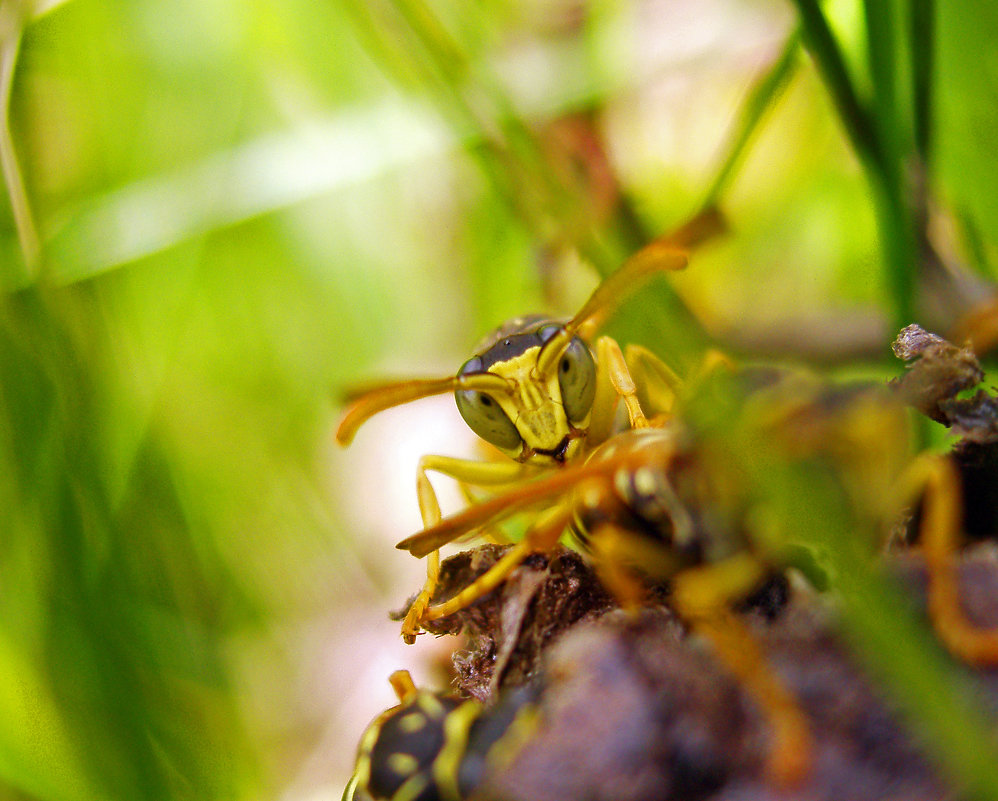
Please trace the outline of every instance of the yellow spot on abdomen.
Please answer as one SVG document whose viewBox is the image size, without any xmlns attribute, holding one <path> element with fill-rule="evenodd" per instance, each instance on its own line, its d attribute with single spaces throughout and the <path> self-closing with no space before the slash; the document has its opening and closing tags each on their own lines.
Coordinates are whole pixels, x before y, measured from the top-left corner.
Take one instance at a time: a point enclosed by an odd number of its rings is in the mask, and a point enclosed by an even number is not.
<svg viewBox="0 0 998 801">
<path fill-rule="evenodd" d="M 418 770 L 419 764 L 417 759 L 413 755 L 402 753 L 393 753 L 388 758 L 388 766 L 392 771 L 400 776 L 410 776 Z"/>
<path fill-rule="evenodd" d="M 399 719 L 399 726 L 402 731 L 409 734 L 417 732 L 424 728 L 427 722 L 426 717 L 422 714 L 418 712 L 412 712 Z"/>
</svg>

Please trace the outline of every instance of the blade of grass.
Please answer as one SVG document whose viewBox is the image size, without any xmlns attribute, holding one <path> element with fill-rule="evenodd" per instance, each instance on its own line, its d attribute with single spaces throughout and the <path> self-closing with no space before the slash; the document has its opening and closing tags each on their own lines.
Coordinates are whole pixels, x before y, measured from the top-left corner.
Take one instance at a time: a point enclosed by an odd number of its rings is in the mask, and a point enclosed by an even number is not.
<svg viewBox="0 0 998 801">
<path fill-rule="evenodd" d="M 927 752 L 943 772 L 951 777 L 964 798 L 998 801 L 998 774 L 994 771 L 995 750 L 989 724 L 974 696 L 972 683 L 933 640 L 899 589 L 883 577 L 873 573 L 868 560 L 841 547 L 835 553 L 844 607 L 844 631 L 888 695 L 893 704 L 921 735 Z"/>
<path fill-rule="evenodd" d="M 430 50 L 430 46 L 441 47 L 439 40 L 445 33 L 435 29 L 432 35 L 413 30 L 413 20 L 419 21 L 426 13 L 411 12 L 407 14 L 394 3 L 389 7 L 381 3 L 349 0 L 344 4 L 365 46 L 390 79 L 404 87 L 415 88 L 429 95 L 483 173 L 494 190 L 513 208 L 520 206 L 513 177 L 516 173 L 516 164 L 511 162 L 488 132 L 495 128 L 488 119 L 480 117 L 481 112 L 469 104 L 463 94 L 463 79 L 457 77 L 466 73 L 465 59 L 456 48 L 444 45 L 443 50 L 450 55 L 445 57 Z"/>
<path fill-rule="evenodd" d="M 868 111 L 861 102 L 846 68 L 845 62 L 825 16 L 817 0 L 794 0 L 798 10 L 804 43 L 816 62 L 820 73 L 830 92 L 833 101 L 854 149 L 862 160 L 875 168 L 879 168 L 883 162 L 881 147 Z"/>
<path fill-rule="evenodd" d="M 717 204 L 721 194 L 726 188 L 741 160 L 749 143 L 758 129 L 764 116 L 772 107 L 792 77 L 797 65 L 797 54 L 800 43 L 800 31 L 794 31 L 788 38 L 778 58 L 752 88 L 742 107 L 738 118 L 729 135 L 726 150 L 715 175 L 709 184 L 704 200 L 700 206 L 701 212 Z"/>
<path fill-rule="evenodd" d="M 897 78 L 896 67 L 899 57 L 895 34 L 897 23 L 892 3 L 881 0 L 869 0 L 863 4 L 867 36 L 867 51 L 868 65 L 873 87 L 873 99 L 871 111 L 876 128 L 883 158 L 882 168 L 892 184 L 899 180 L 901 136 L 896 82 Z"/>
<path fill-rule="evenodd" d="M 923 263 L 939 264 L 940 260 L 929 238 L 929 176 L 932 118 L 932 86 L 934 67 L 934 38 L 935 12 L 933 0 L 911 0 L 908 12 L 909 51 L 911 66 L 911 145 L 910 166 L 907 172 L 911 186 L 913 212 L 919 250 Z"/>
<path fill-rule="evenodd" d="M 626 208 L 608 223 L 596 226 L 583 213 L 587 199 L 579 188 L 556 174 L 531 126 L 525 123 L 492 74 L 477 67 L 421 0 L 388 0 L 397 13 L 396 19 L 404 22 L 408 32 L 401 39 L 407 65 L 413 67 L 424 90 L 428 90 L 445 117 L 456 127 L 459 136 L 493 188 L 542 246 L 563 242 L 567 231 L 575 232 L 571 245 L 604 277 L 617 268 L 626 254 L 645 242 L 632 242 L 633 220 L 627 218 Z M 672 288 L 662 282 L 656 289 L 665 315 L 683 329 L 694 349 L 703 348 L 709 337 Z M 371 5 L 351 0 L 348 4 L 353 18 L 361 20 L 364 40 L 376 43 L 371 52 L 376 58 L 400 44 L 389 41 L 385 28 L 372 22 Z M 399 72 L 395 54 L 384 63 L 390 75 Z"/>
<path fill-rule="evenodd" d="M 882 179 L 874 182 L 874 189 L 877 196 L 877 206 L 881 244 L 884 255 L 884 267 L 887 274 L 887 282 L 893 297 L 893 327 L 899 330 L 916 318 L 914 296 L 917 276 L 921 269 L 915 226 L 915 218 L 909 197 L 904 197 L 890 184 L 883 180 L 883 175 L 875 175 Z"/>
<path fill-rule="evenodd" d="M 22 35 L 25 9 L 19 0 L 7 0 L 0 8 L 0 109 L 4 118 L 0 130 L 0 164 L 10 200 L 16 228 L 25 265 L 25 277 L 28 282 L 34 279 L 40 250 L 39 239 L 16 152 L 10 124 L 10 103 L 14 76 Z"/>
<path fill-rule="evenodd" d="M 915 223 L 907 185 L 902 187 L 901 167 L 892 169 L 891 162 L 895 157 L 888 149 L 877 117 L 862 103 L 846 68 L 845 62 L 826 18 L 817 0 L 795 0 L 799 13 L 805 44 L 815 60 L 820 74 L 828 89 L 846 132 L 873 189 L 887 287 L 892 301 L 894 327 L 901 328 L 914 318 L 915 277 L 920 269 Z M 878 96 L 894 107 L 894 79 L 889 60 L 895 56 L 879 37 L 871 46 L 871 61 L 875 63 L 875 82 L 879 84 Z M 873 29 L 878 30 L 889 24 L 882 11 L 873 10 L 868 16 L 873 20 Z M 893 117 L 886 127 L 893 130 Z"/>
<path fill-rule="evenodd" d="M 134 494 L 126 511 L 113 508 L 106 467 L 108 368 L 96 354 L 110 353 L 109 347 L 88 348 L 102 333 L 96 325 L 75 331 L 72 325 L 93 309 L 87 291 L 54 291 L 42 284 L 0 297 L 0 431 L 11 432 L 0 454 L 6 458 L 0 481 L 0 497 L 16 497 L 3 567 L 27 580 L 2 595 L 3 614 L 28 606 L 38 617 L 10 628 L 8 641 L 42 677 L 79 765 L 79 776 L 52 771 L 52 784 L 82 785 L 81 793 L 58 792 L 45 798 L 117 798 L 170 799 L 186 793 L 199 798 L 231 798 L 242 766 L 248 767 L 227 682 L 218 628 L 226 616 L 204 575 L 192 532 L 180 525 L 161 526 L 159 520 L 178 520 L 172 482 L 156 443 L 144 442 L 145 462 L 132 476 Z M 183 565 L 193 594 L 171 581 L 170 564 Z M 11 778 L 28 782 L 30 773 Z"/>
<path fill-rule="evenodd" d="M 86 200 L 77 208 L 64 212 L 62 225 L 52 224 L 46 234 L 50 277 L 57 286 L 82 281 L 208 233 L 329 193 L 338 191 L 422 160 L 435 158 L 452 146 L 449 135 L 433 116 L 420 109 L 385 103 L 342 112 L 332 121 L 318 121 L 287 133 L 267 134 L 180 170 L 150 177 Z"/>
<path fill-rule="evenodd" d="M 895 303 L 895 326 L 907 324 L 914 316 L 914 294 L 917 278 L 930 248 L 927 238 L 923 235 L 919 208 L 925 204 L 924 186 L 912 153 L 911 115 L 901 105 L 898 98 L 899 63 L 901 59 L 896 32 L 899 24 L 893 3 L 880 0 L 868 0 L 863 5 L 867 36 L 867 56 L 874 94 L 872 112 L 881 148 L 882 161 L 878 168 L 882 194 L 880 219 L 886 268 Z"/>
<path fill-rule="evenodd" d="M 967 250 L 969 266 L 979 274 L 993 280 L 998 280 L 998 275 L 988 254 L 988 244 L 974 215 L 965 209 L 958 208 L 953 210 L 961 241 Z"/>
<path fill-rule="evenodd" d="M 437 73 L 443 77 L 450 95 L 457 98 L 467 116 L 475 121 L 485 141 L 490 141 L 489 130 L 497 133 L 490 139 L 511 183 L 511 195 L 533 230 L 547 240 L 566 228 L 566 222 L 584 219 L 581 213 L 586 200 L 553 171 L 535 136 L 516 112 L 514 105 L 487 70 L 475 70 L 467 53 L 453 40 L 423 0 L 390 0 L 421 42 Z M 584 231 L 577 244 L 600 272 L 616 268 L 619 258 L 594 247 L 593 231 Z"/>
<path fill-rule="evenodd" d="M 924 169 L 929 164 L 931 156 L 933 99 L 932 92 L 932 84 L 935 62 L 934 54 L 935 38 L 935 0 L 910 0 L 909 18 L 912 67 L 913 123 L 915 148 Z"/>
</svg>

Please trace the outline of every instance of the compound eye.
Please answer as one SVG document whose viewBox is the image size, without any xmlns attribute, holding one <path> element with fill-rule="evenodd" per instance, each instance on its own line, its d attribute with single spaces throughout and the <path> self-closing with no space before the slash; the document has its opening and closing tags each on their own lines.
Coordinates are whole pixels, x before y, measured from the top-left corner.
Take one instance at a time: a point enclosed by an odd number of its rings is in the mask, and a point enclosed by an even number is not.
<svg viewBox="0 0 998 801">
<path fill-rule="evenodd" d="M 570 422 L 578 423 L 585 419 L 592 407 L 595 393 L 596 377 L 596 368 L 591 352 L 582 340 L 577 337 L 572 340 L 559 361 L 558 376 L 564 409 Z"/>
<path fill-rule="evenodd" d="M 519 433 L 513 423 L 495 399 L 486 393 L 475 390 L 458 390 L 455 395 L 458 410 L 467 424 L 476 434 L 490 443 L 504 450 L 513 450 L 519 447 L 522 441 Z"/>
<path fill-rule="evenodd" d="M 504 450 L 516 450 L 523 442 L 519 433 L 511 420 L 496 400 L 489 394 L 476 390 L 457 390 L 454 396 L 461 416 L 473 431 L 484 440 Z M 481 357 L 473 357 L 460 368 L 458 376 L 484 371 Z"/>
</svg>

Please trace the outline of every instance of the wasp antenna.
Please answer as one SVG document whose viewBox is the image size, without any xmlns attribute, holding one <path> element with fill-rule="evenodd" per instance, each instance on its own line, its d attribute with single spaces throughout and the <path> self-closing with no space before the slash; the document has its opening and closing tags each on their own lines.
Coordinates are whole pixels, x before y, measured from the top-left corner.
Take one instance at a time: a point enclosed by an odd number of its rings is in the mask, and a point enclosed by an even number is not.
<svg viewBox="0 0 998 801">
<path fill-rule="evenodd" d="M 695 215 L 670 233 L 656 241 L 661 242 L 667 239 L 676 248 L 690 250 L 706 241 L 728 232 L 729 228 L 726 216 L 716 205 L 708 205 Z"/>
<path fill-rule="evenodd" d="M 577 333 L 584 339 L 589 339 L 624 300 L 631 293 L 642 283 L 658 273 L 684 269 L 688 262 L 688 254 L 682 249 L 677 247 L 668 240 L 662 241 L 656 240 L 634 254 L 614 273 L 602 282 L 577 315 L 566 325 L 565 330 L 571 335 Z"/>
<path fill-rule="evenodd" d="M 360 426 L 371 417 L 381 411 L 419 399 L 451 391 L 458 385 L 459 379 L 452 377 L 441 379 L 413 380 L 398 382 L 377 387 L 366 392 L 355 400 L 346 411 L 336 431 L 336 441 L 344 447 L 350 443 Z"/>
<path fill-rule="evenodd" d="M 577 330 L 577 326 L 573 326 L 575 318 L 560 330 L 549 340 L 545 344 L 538 357 L 536 368 L 539 375 L 546 376 L 550 374 L 570 344 Z"/>
<path fill-rule="evenodd" d="M 581 310 L 564 328 L 570 336 L 577 333 L 585 339 L 589 338 L 630 294 L 642 283 L 658 273 L 681 270 L 688 264 L 688 255 L 684 249 L 678 246 L 668 236 L 653 241 L 627 259 L 623 265 L 600 284 Z"/>
<path fill-rule="evenodd" d="M 727 231 L 726 218 L 716 206 L 709 206 L 669 233 L 657 238 L 635 253 L 614 273 L 603 281 L 576 316 L 566 325 L 567 337 L 566 342 L 577 333 L 584 339 L 589 339 L 631 292 L 655 274 L 680 270 L 687 266 L 689 250 Z"/>
<path fill-rule="evenodd" d="M 508 393 L 515 390 L 515 383 L 511 380 L 490 372 L 470 373 L 455 378 L 454 389 L 469 390 L 475 390 L 485 392 L 501 392 Z"/>
</svg>

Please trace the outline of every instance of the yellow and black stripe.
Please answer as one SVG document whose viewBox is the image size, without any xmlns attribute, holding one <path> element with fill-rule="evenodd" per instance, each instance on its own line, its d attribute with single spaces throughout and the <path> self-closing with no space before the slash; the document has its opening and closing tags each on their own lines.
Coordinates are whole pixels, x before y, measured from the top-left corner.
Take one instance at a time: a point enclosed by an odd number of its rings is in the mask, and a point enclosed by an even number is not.
<svg viewBox="0 0 998 801">
<path fill-rule="evenodd" d="M 379 715 L 362 735 L 354 772 L 342 796 L 342 801 L 463 801 L 478 787 L 489 768 L 511 756 L 533 726 L 535 691 L 523 688 L 506 696 L 495 706 L 487 708 L 473 699 L 460 699 L 413 688 L 409 680 L 400 704 Z"/>
</svg>

